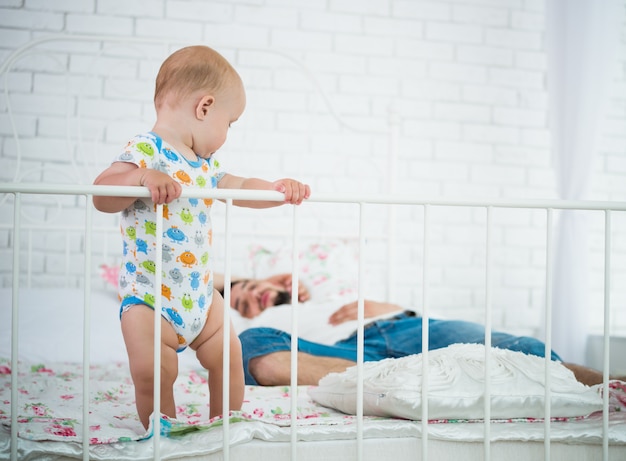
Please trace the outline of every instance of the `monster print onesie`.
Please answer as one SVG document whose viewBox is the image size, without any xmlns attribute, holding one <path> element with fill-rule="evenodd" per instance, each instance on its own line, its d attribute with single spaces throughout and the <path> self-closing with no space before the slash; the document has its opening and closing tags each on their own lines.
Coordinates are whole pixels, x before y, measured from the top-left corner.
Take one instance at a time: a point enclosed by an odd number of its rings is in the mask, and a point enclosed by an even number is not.
<svg viewBox="0 0 626 461">
<path fill-rule="evenodd" d="M 161 287 L 155 287 L 156 248 L 156 206 L 150 199 L 141 197 L 121 213 L 121 230 L 123 238 L 123 258 L 119 279 L 119 290 L 122 301 L 120 313 L 136 304 L 144 304 L 154 308 L 155 292 L 162 295 L 162 315 L 174 328 L 178 336 L 179 351 L 184 350 L 197 336 L 205 324 L 213 293 L 213 277 L 209 262 L 212 237 L 212 230 L 210 217 L 211 199 L 179 198 L 163 206 L 163 241 L 162 248 L 163 270 Z M 168 174 L 184 187 L 216 188 L 223 175 L 218 162 L 212 158 L 190 161 L 173 149 L 154 133 L 150 132 L 134 137 L 114 161 L 131 162 L 142 168 L 152 168 Z"/>
</svg>

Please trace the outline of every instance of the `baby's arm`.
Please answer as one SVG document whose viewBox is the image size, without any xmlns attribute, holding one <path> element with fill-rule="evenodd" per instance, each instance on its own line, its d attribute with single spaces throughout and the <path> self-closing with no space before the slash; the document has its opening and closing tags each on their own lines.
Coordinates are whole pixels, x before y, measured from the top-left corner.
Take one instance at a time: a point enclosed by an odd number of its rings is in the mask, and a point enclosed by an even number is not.
<svg viewBox="0 0 626 461">
<path fill-rule="evenodd" d="M 217 187 L 228 189 L 268 190 L 272 190 L 284 193 L 285 197 L 284 203 L 299 204 L 310 196 L 310 187 L 307 185 L 293 179 L 288 178 L 282 179 L 272 182 L 257 178 L 246 178 L 225 174 L 219 182 Z M 254 208 L 266 208 L 278 206 L 282 204 L 282 202 L 268 201 L 238 200 L 233 202 L 235 205 L 240 206 Z"/>
<path fill-rule="evenodd" d="M 180 196 L 182 189 L 181 185 L 164 173 L 153 169 L 140 168 L 135 164 L 127 162 L 115 162 L 95 179 L 94 185 L 142 186 L 146 186 L 150 190 L 153 203 L 158 204 L 168 203 Z M 99 211 L 112 213 L 122 211 L 132 204 L 137 199 L 134 197 L 93 196 L 93 201 L 94 205 Z"/>
</svg>

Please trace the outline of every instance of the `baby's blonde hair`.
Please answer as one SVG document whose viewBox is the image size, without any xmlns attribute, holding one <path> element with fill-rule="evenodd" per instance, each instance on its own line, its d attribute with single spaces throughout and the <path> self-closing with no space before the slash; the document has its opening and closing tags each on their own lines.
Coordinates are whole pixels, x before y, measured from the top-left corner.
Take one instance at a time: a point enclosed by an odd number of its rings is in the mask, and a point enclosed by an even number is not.
<svg viewBox="0 0 626 461">
<path fill-rule="evenodd" d="M 210 47 L 198 45 L 180 49 L 169 56 L 162 64 L 156 79 L 154 102 L 157 110 L 161 107 L 167 96 L 172 95 L 176 101 L 180 100 L 199 90 L 204 90 L 212 92 L 218 92 L 233 83 L 241 83 L 240 77 L 230 63 L 221 55 Z"/>
</svg>

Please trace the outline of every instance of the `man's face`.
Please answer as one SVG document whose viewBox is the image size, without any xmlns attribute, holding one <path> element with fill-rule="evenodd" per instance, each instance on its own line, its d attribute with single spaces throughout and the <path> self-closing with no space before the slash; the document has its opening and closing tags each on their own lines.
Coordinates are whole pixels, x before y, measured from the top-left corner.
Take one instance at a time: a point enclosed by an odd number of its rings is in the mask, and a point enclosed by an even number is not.
<svg viewBox="0 0 626 461">
<path fill-rule="evenodd" d="M 244 280 L 231 285 L 231 304 L 233 308 L 239 312 L 242 317 L 249 318 L 255 317 L 262 313 L 266 308 L 289 303 L 292 296 L 280 286 L 266 281 L 250 280 Z"/>
</svg>

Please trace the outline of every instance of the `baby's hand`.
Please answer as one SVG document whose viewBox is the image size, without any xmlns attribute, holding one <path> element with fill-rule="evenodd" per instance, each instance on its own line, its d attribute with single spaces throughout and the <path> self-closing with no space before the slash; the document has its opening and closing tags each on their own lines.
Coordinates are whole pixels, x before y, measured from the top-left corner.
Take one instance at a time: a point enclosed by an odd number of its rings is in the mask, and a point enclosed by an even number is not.
<svg viewBox="0 0 626 461">
<path fill-rule="evenodd" d="M 307 185 L 293 179 L 287 178 L 275 181 L 273 184 L 274 189 L 285 194 L 285 203 L 295 204 L 297 205 L 301 204 L 303 200 L 309 198 L 310 194 L 310 187 Z"/>
<path fill-rule="evenodd" d="M 146 169 L 144 173 L 140 178 L 140 185 L 148 188 L 150 192 L 153 203 L 158 204 L 163 204 L 172 202 L 175 199 L 179 197 L 182 191 L 182 186 L 172 178 L 160 171 L 152 169 Z"/>
</svg>

